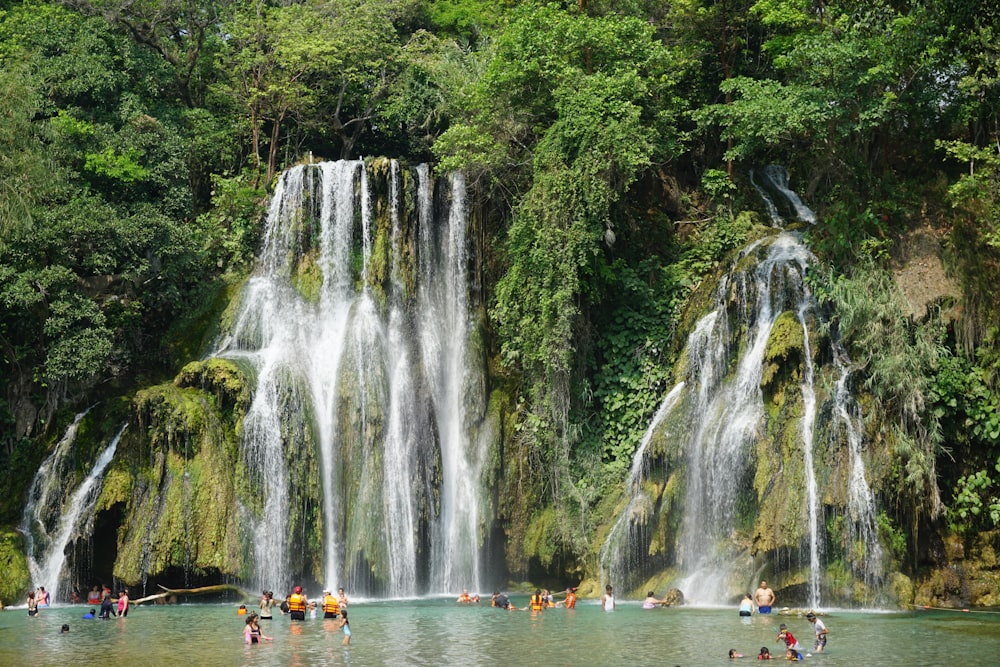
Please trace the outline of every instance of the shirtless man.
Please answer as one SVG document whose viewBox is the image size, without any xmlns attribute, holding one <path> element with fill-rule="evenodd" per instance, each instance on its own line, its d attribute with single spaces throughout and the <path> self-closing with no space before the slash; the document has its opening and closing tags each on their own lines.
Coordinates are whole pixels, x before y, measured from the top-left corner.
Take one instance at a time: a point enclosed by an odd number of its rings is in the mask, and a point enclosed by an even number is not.
<svg viewBox="0 0 1000 667">
<path fill-rule="evenodd" d="M 753 599 L 758 608 L 758 613 L 763 614 L 770 614 L 773 605 L 775 601 L 775 595 L 772 589 L 768 588 L 767 581 L 760 581 L 760 587 L 755 591 Z"/>
</svg>

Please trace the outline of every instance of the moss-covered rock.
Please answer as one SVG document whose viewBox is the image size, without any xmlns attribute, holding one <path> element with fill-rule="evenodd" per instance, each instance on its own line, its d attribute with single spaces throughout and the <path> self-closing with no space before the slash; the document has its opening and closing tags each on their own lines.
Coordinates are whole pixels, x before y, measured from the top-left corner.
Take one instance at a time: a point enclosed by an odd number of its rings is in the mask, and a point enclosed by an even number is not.
<svg viewBox="0 0 1000 667">
<path fill-rule="evenodd" d="M 134 397 L 135 425 L 123 437 L 117 458 L 108 473 L 97 511 L 123 507 L 113 575 L 130 585 L 172 569 L 195 574 L 240 575 L 242 567 L 239 534 L 240 519 L 234 481 L 240 464 L 236 456 L 237 449 L 234 430 L 219 413 L 214 395 L 202 390 L 169 384 L 143 390 Z M 212 378 L 226 377 L 222 370 Z"/>
<path fill-rule="evenodd" d="M 25 553 L 24 539 L 19 532 L 4 529 L 0 531 L 0 578 L 0 608 L 5 605 L 16 604 L 21 604 L 23 599 L 32 588 L 31 576 Z"/>
</svg>

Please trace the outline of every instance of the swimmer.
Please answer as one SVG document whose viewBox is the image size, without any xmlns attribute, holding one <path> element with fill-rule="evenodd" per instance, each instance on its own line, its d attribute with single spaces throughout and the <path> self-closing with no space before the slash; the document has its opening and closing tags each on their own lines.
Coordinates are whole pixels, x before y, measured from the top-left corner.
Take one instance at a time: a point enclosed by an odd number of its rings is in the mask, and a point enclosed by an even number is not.
<svg viewBox="0 0 1000 667">
<path fill-rule="evenodd" d="M 744 657 L 743 654 L 739 653 L 734 649 L 730 649 L 728 655 L 729 659 L 733 659 L 740 658 Z"/>
<path fill-rule="evenodd" d="M 762 646 L 759 654 L 757 657 L 758 660 L 769 660 L 773 659 L 772 655 L 771 655 L 769 650 L 767 646 Z"/>
<path fill-rule="evenodd" d="M 645 609 L 652 609 L 658 605 L 662 606 L 662 605 L 666 604 L 666 601 L 655 598 L 654 591 L 649 591 L 646 598 L 643 603 L 642 608 Z"/>
<path fill-rule="evenodd" d="M 786 660 L 791 661 L 802 661 L 803 657 L 801 653 L 789 647 L 786 651 Z"/>
</svg>

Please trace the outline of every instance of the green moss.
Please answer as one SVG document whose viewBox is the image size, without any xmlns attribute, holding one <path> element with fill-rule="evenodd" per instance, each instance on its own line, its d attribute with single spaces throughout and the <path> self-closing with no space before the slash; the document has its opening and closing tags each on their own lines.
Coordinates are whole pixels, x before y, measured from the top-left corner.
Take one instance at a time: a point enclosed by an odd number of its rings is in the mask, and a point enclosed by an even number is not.
<svg viewBox="0 0 1000 667">
<path fill-rule="evenodd" d="M 318 250 L 313 249 L 301 256 L 291 275 L 291 283 L 293 287 L 303 298 L 312 303 L 318 303 L 324 278 L 322 271 L 317 263 Z"/>
<path fill-rule="evenodd" d="M 133 405 L 138 428 L 127 432 L 119 446 L 121 454 L 109 471 L 98 504 L 98 511 L 123 506 L 114 575 L 129 584 L 137 584 L 145 573 L 154 576 L 172 567 L 197 574 L 209 572 L 235 576 L 241 572 L 240 524 L 234 481 L 240 466 L 236 436 L 231 424 L 217 409 L 215 395 L 199 389 L 171 384 L 152 387 L 137 393 Z M 231 364 L 215 361 L 189 365 L 178 379 L 178 384 L 203 378 L 212 390 L 239 393 L 243 383 Z"/>
<path fill-rule="evenodd" d="M 220 322 L 226 320 L 223 314 L 228 311 L 243 283 L 244 277 L 229 275 L 205 284 L 199 290 L 194 300 L 184 311 L 183 315 L 175 321 L 165 336 L 163 344 L 171 360 L 171 367 L 176 368 L 188 360 L 202 357 L 220 331 Z"/>
<path fill-rule="evenodd" d="M 24 547 L 24 540 L 20 533 L 10 530 L 0 530 L 0 570 L 3 574 L 0 578 L 0 608 L 6 605 L 23 603 L 23 599 L 32 588 L 32 582 Z"/>
<path fill-rule="evenodd" d="M 552 562 L 557 550 L 558 539 L 557 538 L 558 532 L 556 524 L 557 518 L 555 509 L 551 507 L 546 507 L 535 512 L 525 532 L 524 543 L 524 553 L 529 558 L 537 558 L 543 567 L 548 567 Z"/>
<path fill-rule="evenodd" d="M 800 377 L 804 356 L 804 348 L 805 340 L 802 326 L 795 313 L 786 310 L 776 320 L 772 328 L 767 344 L 764 357 L 761 383 L 761 387 L 768 387 L 780 378 L 789 381 L 796 380 Z"/>
</svg>

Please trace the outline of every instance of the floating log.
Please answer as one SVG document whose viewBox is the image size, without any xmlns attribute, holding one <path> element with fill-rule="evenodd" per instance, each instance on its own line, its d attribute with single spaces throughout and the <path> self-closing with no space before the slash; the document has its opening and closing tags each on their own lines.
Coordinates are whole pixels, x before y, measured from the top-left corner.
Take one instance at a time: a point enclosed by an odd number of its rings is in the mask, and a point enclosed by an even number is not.
<svg viewBox="0 0 1000 667">
<path fill-rule="evenodd" d="M 172 596 L 177 596 L 184 595 L 189 596 L 228 592 L 233 592 L 238 594 L 245 599 L 250 597 L 246 591 L 233 584 L 220 584 L 215 585 L 186 589 L 171 589 L 161 585 L 157 585 L 165 592 L 154 594 L 133 600 L 129 600 L 131 605 L 138 605 L 147 602 L 158 600 Z"/>
</svg>

